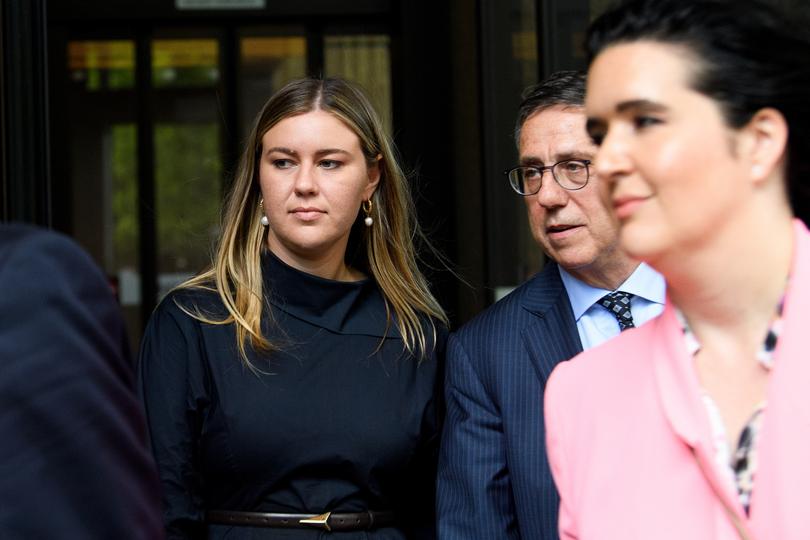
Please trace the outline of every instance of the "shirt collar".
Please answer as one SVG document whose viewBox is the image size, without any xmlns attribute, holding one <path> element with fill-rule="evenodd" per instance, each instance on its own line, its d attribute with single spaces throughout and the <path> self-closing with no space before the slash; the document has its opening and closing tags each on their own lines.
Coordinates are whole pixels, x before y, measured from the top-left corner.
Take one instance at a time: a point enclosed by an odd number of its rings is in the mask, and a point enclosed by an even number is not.
<svg viewBox="0 0 810 540">
<path fill-rule="evenodd" d="M 634 271 L 617 289 L 634 295 L 650 302 L 663 305 L 665 301 L 665 281 L 662 276 L 642 261 Z M 579 321 L 583 314 L 603 296 L 612 291 L 605 289 L 593 287 L 576 278 L 558 265 L 560 275 L 569 298 L 575 319 Z"/>
</svg>

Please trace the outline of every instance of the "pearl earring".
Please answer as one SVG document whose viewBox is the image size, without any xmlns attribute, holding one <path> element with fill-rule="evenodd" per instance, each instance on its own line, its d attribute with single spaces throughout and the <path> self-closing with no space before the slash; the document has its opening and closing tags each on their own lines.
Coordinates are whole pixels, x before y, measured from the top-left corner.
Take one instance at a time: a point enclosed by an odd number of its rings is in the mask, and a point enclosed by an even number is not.
<svg viewBox="0 0 810 540">
<path fill-rule="evenodd" d="M 265 213 L 264 214 L 263 199 L 264 198 L 260 199 L 260 211 L 262 215 L 260 219 L 261 226 L 262 225 L 266 227 L 269 226 L 269 221 Z"/>
<path fill-rule="evenodd" d="M 366 216 L 364 222 L 367 227 L 371 227 L 373 224 L 373 219 L 371 216 L 373 205 L 370 199 L 362 202 L 362 208 Z"/>
</svg>

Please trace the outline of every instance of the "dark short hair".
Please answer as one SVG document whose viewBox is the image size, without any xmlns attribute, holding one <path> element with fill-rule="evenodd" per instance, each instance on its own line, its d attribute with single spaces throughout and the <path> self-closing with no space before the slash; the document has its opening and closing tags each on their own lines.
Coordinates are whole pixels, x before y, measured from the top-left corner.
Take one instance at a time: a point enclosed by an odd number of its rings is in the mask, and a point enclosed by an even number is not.
<svg viewBox="0 0 810 540">
<path fill-rule="evenodd" d="M 755 0 L 630 0 L 606 12 L 591 24 L 586 37 L 589 64 L 603 49 L 616 44 L 646 40 L 683 47 L 693 67 L 689 83 L 692 89 L 710 98 L 719 106 L 728 125 L 735 128 L 744 126 L 758 110 L 769 107 L 779 110 L 785 118 L 789 127 L 787 174 L 792 201 L 805 197 L 800 186 L 810 175 L 810 38 L 799 12 L 787 13 L 772 3 Z"/>
<path fill-rule="evenodd" d="M 585 86 L 586 76 L 584 72 L 578 71 L 558 71 L 539 83 L 526 88 L 522 94 L 522 101 L 518 111 L 518 115 L 515 127 L 515 140 L 518 145 L 523 124 L 530 116 L 545 109 L 555 106 L 583 107 L 585 99 Z"/>
</svg>

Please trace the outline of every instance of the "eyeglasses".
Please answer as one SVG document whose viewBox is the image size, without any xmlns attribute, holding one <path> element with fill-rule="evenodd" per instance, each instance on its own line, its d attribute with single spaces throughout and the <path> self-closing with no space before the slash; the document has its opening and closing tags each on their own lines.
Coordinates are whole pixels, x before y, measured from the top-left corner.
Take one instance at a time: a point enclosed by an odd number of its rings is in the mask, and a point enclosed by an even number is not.
<svg viewBox="0 0 810 540">
<path fill-rule="evenodd" d="M 587 183 L 589 179 L 589 170 L 590 160 L 569 159 L 560 161 L 552 165 L 539 167 L 525 166 L 519 166 L 503 172 L 508 176 L 512 188 L 519 194 L 525 196 L 533 195 L 541 191 L 543 172 L 550 170 L 554 179 L 560 187 L 570 191 L 582 189 Z"/>
</svg>

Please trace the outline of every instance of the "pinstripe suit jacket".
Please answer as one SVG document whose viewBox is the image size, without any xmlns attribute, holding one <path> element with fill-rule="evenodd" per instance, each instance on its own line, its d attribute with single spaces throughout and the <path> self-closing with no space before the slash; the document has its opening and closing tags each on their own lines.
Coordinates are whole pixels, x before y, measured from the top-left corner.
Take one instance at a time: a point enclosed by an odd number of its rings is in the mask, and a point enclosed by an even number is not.
<svg viewBox="0 0 810 540">
<path fill-rule="evenodd" d="M 569 300 L 555 264 L 550 262 L 540 273 L 451 335 L 448 343 L 445 388 L 447 411 L 440 456 L 437 508 L 439 538 L 452 540 L 543 539 L 557 539 L 558 498 L 546 458 L 543 410 L 543 393 L 546 379 L 556 364 L 581 352 L 582 348 Z"/>
<path fill-rule="evenodd" d="M 62 235 L 23 225 L 1 225 L 0 230 L 0 479 L 0 539 L 40 538 L 154 540 L 163 538 L 160 516 L 160 492 L 156 471 L 147 446 L 146 427 L 134 387 L 134 376 L 120 310 L 101 271 L 76 244 Z"/>
</svg>

